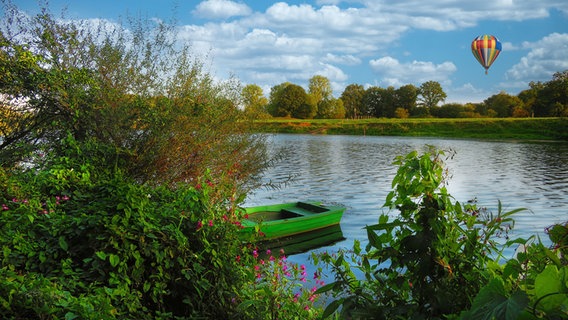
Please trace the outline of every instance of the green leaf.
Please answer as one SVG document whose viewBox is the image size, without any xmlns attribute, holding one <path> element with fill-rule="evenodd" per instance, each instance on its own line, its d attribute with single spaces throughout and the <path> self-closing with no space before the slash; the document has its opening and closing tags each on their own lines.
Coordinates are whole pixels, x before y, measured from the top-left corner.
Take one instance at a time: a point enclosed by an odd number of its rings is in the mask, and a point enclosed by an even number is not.
<svg viewBox="0 0 568 320">
<path fill-rule="evenodd" d="M 368 247 L 367 245 L 367 250 L 369 250 L 369 246 L 372 246 L 378 249 L 382 248 L 381 247 L 381 241 L 379 237 L 373 230 L 367 229 L 367 234 L 369 242 Z"/>
<path fill-rule="evenodd" d="M 324 319 L 330 316 L 340 307 L 341 303 L 339 300 L 334 300 L 326 307 L 322 316 L 322 319 Z"/>
<path fill-rule="evenodd" d="M 566 287 L 567 275 L 566 275 L 568 267 L 564 267 L 559 269 L 554 265 L 548 265 L 543 272 L 538 275 L 535 280 L 535 294 L 540 303 L 536 307 L 545 311 L 559 310 L 564 305 L 568 304 L 568 288 Z"/>
<path fill-rule="evenodd" d="M 329 283 L 319 288 L 315 291 L 315 294 L 319 294 L 324 293 L 328 291 L 332 290 L 337 283 L 338 282 L 331 282 L 333 283 Z"/>
<path fill-rule="evenodd" d="M 116 267 L 119 264 L 120 260 L 119 256 L 112 254 L 109 256 L 109 260 L 112 267 Z"/>
<path fill-rule="evenodd" d="M 96 253 L 97 257 L 101 259 L 102 260 L 106 260 L 106 258 L 107 256 L 105 252 L 101 251 L 97 251 Z"/>
<path fill-rule="evenodd" d="M 69 250 L 68 249 L 68 245 L 64 237 L 62 236 L 60 236 L 59 239 L 59 244 L 61 248 L 65 251 Z"/>
<path fill-rule="evenodd" d="M 512 320 L 518 319 L 519 316 L 528 305 L 529 301 L 528 297 L 524 291 L 516 291 L 511 297 L 507 297 L 503 282 L 498 278 L 494 278 L 484 287 L 480 291 L 474 300 L 471 310 L 463 319 L 484 320 L 501 319 Z"/>
</svg>

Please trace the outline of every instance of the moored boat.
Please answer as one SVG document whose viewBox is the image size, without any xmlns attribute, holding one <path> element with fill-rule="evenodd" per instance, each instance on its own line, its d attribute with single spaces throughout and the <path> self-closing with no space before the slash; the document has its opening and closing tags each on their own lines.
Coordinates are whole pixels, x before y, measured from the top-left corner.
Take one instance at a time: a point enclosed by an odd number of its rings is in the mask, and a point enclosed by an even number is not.
<svg viewBox="0 0 568 320">
<path fill-rule="evenodd" d="M 345 208 L 341 206 L 329 206 L 316 202 L 295 202 L 289 203 L 268 205 L 245 208 L 247 218 L 242 221 L 242 237 L 246 238 L 257 232 L 261 233 L 261 240 L 270 240 L 295 235 L 320 229 L 339 224 Z"/>
</svg>

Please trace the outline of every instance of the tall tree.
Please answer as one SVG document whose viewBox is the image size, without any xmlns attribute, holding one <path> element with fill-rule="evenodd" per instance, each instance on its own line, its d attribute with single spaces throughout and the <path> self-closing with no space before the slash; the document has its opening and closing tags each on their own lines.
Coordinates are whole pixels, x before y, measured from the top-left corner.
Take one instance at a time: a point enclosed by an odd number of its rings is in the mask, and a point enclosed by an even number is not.
<svg viewBox="0 0 568 320">
<path fill-rule="evenodd" d="M 328 100 L 332 98 L 332 91 L 331 84 L 328 78 L 320 75 L 316 75 L 309 79 L 308 92 L 314 99 L 317 105 L 324 100 Z"/>
<path fill-rule="evenodd" d="M 267 107 L 269 114 L 270 114 L 275 117 L 286 116 L 290 116 L 290 113 L 286 114 L 285 112 L 280 112 L 277 105 L 281 95 L 284 90 L 287 86 L 292 85 L 292 83 L 288 82 L 284 82 L 279 84 L 272 87 L 270 91 L 269 98 L 269 103 Z"/>
<path fill-rule="evenodd" d="M 354 119 L 359 117 L 363 114 L 362 110 L 363 102 L 363 97 L 365 93 L 365 90 L 363 86 L 358 84 L 349 84 L 344 90 L 340 98 L 343 102 L 345 110 L 345 117 Z"/>
<path fill-rule="evenodd" d="M 406 85 L 402 86 L 396 90 L 395 95 L 396 93 L 397 100 L 396 107 L 404 108 L 409 112 L 415 108 L 416 106 L 418 94 L 418 88 L 410 83 Z"/>
<path fill-rule="evenodd" d="M 535 116 L 561 116 L 563 117 L 568 116 L 568 70 L 555 73 L 552 80 L 545 83 L 541 90 L 538 91 L 536 101 L 534 105 L 534 110 Z"/>
<path fill-rule="evenodd" d="M 447 96 L 445 92 L 443 91 L 442 87 L 439 82 L 433 81 L 427 81 L 422 84 L 419 88 L 419 95 L 418 99 L 419 101 L 419 105 L 423 107 L 428 111 L 437 106 L 441 102 L 445 100 Z"/>
<path fill-rule="evenodd" d="M 242 99 L 245 113 L 250 117 L 255 118 L 263 118 L 268 116 L 267 106 L 268 104 L 268 99 L 264 95 L 263 91 L 261 87 L 255 84 L 247 84 L 242 90 Z"/>
<path fill-rule="evenodd" d="M 281 92 L 278 96 L 278 100 L 274 101 L 276 108 L 277 116 L 286 117 L 292 117 L 304 119 L 305 118 L 313 118 L 316 111 L 311 104 L 308 104 L 308 96 L 304 89 L 300 86 L 293 84 L 288 84 Z"/>
</svg>

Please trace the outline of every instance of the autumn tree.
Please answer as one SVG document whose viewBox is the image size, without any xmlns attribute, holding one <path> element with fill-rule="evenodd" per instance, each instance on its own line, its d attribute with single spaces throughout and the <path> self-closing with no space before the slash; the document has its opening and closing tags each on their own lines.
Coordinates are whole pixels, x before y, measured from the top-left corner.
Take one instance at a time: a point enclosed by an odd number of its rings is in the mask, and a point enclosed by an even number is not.
<svg viewBox="0 0 568 320">
<path fill-rule="evenodd" d="M 420 85 L 418 92 L 419 94 L 418 99 L 419 105 L 429 111 L 445 100 L 447 96 L 445 92 L 443 91 L 442 87 L 439 82 L 433 81 L 427 81 Z"/>
<path fill-rule="evenodd" d="M 363 109 L 362 105 L 363 99 L 364 93 L 365 95 L 365 90 L 363 86 L 358 84 L 349 84 L 344 90 L 340 98 L 343 102 L 345 110 L 345 117 L 355 119 L 363 115 L 362 109 Z"/>
<path fill-rule="evenodd" d="M 28 16 L 20 11 L 8 1 L 3 1 L 5 17 L 0 28 L 0 93 L 4 98 L 3 114 L 10 116 L 3 123 L 9 123 L 10 131 L 3 130 L 0 148 L 0 162 L 3 167 L 15 167 L 24 160 L 38 166 L 46 165 L 52 158 L 67 156 L 72 148 L 91 151 L 85 160 L 102 170 L 121 170 L 140 183 L 174 185 L 180 182 L 191 183 L 207 170 L 220 177 L 225 170 L 239 168 L 238 184 L 242 186 L 253 182 L 254 178 L 263 168 L 266 155 L 263 138 L 248 133 L 250 128 L 237 107 L 240 97 L 240 86 L 237 81 L 215 82 L 212 76 L 204 71 L 204 64 L 197 58 L 193 58 L 189 46 L 180 46 L 175 39 L 175 24 L 129 18 L 127 26 L 101 21 L 95 26 L 86 21 L 55 18 L 46 7 L 38 16 Z"/>
</svg>

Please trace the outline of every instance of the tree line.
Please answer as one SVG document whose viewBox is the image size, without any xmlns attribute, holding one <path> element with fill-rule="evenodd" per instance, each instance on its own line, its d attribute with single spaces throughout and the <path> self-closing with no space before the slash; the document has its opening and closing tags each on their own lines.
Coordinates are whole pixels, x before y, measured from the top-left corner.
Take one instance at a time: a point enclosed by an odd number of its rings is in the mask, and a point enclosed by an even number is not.
<svg viewBox="0 0 568 320">
<path fill-rule="evenodd" d="M 304 119 L 319 118 L 331 119 L 375 117 L 382 118 L 432 117 L 445 118 L 510 117 L 563 117 L 568 115 L 568 69 L 554 74 L 551 80 L 546 82 L 531 82 L 528 89 L 522 91 L 517 95 L 508 94 L 504 91 L 491 96 L 480 103 L 452 103 L 442 104 L 447 96 L 439 82 L 427 80 L 418 87 L 411 84 L 404 85 L 398 88 L 372 86 L 365 89 L 361 84 L 348 84 L 338 99 L 334 97 L 329 79 L 320 75 L 313 76 L 309 81 L 307 91 L 299 85 L 286 82 L 271 87 L 268 100 L 264 95 L 262 88 L 255 84 L 246 85 L 242 91 L 243 106 L 246 114 L 254 118 L 279 117 L 288 117 Z"/>
</svg>

